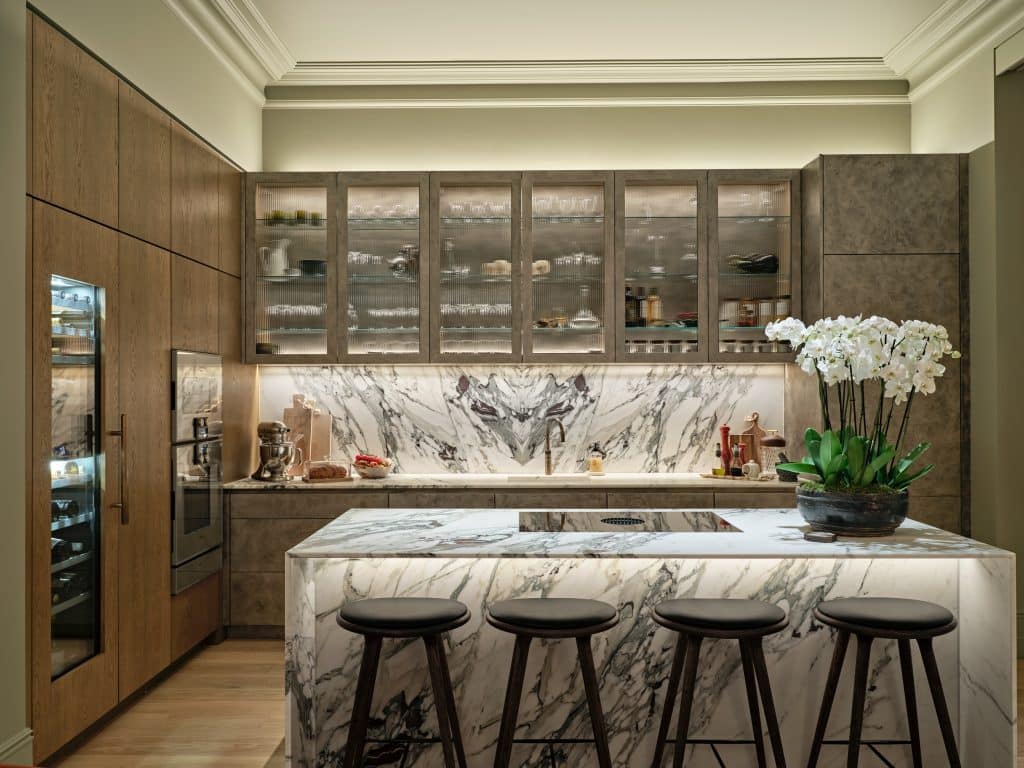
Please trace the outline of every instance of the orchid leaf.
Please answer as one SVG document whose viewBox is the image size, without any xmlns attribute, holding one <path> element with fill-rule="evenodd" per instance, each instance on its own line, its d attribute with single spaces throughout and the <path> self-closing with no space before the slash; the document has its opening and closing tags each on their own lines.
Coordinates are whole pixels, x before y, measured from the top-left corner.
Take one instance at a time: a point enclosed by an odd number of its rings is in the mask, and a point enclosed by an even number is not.
<svg viewBox="0 0 1024 768">
<path fill-rule="evenodd" d="M 813 463 L 802 462 L 798 463 L 784 463 L 777 465 L 777 469 L 794 473 L 821 476 L 816 466 Z"/>
<path fill-rule="evenodd" d="M 897 477 L 894 482 L 891 483 L 892 487 L 899 489 L 905 488 L 915 481 L 926 475 L 934 469 L 934 465 L 931 464 L 924 467 L 920 470 L 908 476 Z"/>
</svg>

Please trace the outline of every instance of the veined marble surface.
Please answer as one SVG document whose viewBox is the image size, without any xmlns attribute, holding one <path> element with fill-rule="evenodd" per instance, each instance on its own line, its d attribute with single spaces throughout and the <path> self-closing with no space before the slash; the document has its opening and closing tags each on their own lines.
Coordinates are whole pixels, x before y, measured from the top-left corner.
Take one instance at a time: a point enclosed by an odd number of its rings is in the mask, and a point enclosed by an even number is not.
<svg viewBox="0 0 1024 768">
<path fill-rule="evenodd" d="M 608 468 L 617 472 L 705 472 L 713 463 L 719 425 L 725 423 L 742 432 L 746 415 L 758 410 L 763 428 L 783 428 L 784 366 L 780 365 L 566 365 L 261 367 L 260 379 L 260 419 L 279 419 L 295 393 L 304 393 L 333 415 L 334 456 L 339 457 L 362 451 L 391 456 L 399 473 L 537 473 L 543 471 L 545 420 L 552 415 L 564 420 L 568 443 L 554 446 L 556 472 L 581 471 L 590 445 L 597 442 L 608 452 Z"/>
<path fill-rule="evenodd" d="M 705 478 L 698 473 L 640 473 L 610 472 L 599 476 L 591 476 L 585 473 L 561 474 L 549 476 L 538 474 L 483 474 L 461 473 L 427 474 L 394 474 L 379 480 L 357 478 L 347 481 L 308 483 L 298 479 L 280 483 L 274 483 L 246 478 L 227 483 L 224 487 L 227 491 L 338 490 L 510 488 L 546 489 L 583 488 L 636 488 L 669 490 L 677 488 L 691 490 L 710 489 L 726 491 L 795 492 L 796 483 L 784 483 L 776 480 L 754 481 Z"/>
<path fill-rule="evenodd" d="M 715 510 L 743 533 L 621 534 L 519 533 L 517 512 L 501 510 L 356 510 L 345 515 L 288 553 L 286 576 L 287 765 L 297 768 L 341 765 L 363 639 L 338 627 L 335 613 L 345 601 L 384 596 L 433 596 L 459 599 L 471 607 L 472 619 L 445 639 L 470 768 L 491 766 L 513 637 L 486 624 L 486 607 L 499 599 L 564 595 L 604 600 L 618 607 L 620 624 L 594 638 L 594 651 L 615 766 L 649 767 L 675 636 L 649 619 L 654 604 L 673 597 L 740 597 L 767 600 L 787 610 L 790 627 L 765 641 L 768 666 L 789 764 L 804 765 L 831 655 L 834 633 L 813 620 L 813 608 L 820 600 L 857 595 L 885 595 L 930 600 L 950 608 L 961 620 L 958 630 L 934 642 L 964 766 L 1012 767 L 1016 748 L 1014 555 L 910 521 L 896 537 L 821 545 L 802 541 L 798 516 L 789 512 Z M 541 641 L 532 644 L 517 738 L 591 738 L 590 724 L 572 642 Z M 438 731 L 421 642 L 385 641 L 375 692 L 370 737 L 379 739 L 430 738 Z M 746 739 L 751 735 L 736 643 L 708 640 L 702 653 L 691 738 Z M 864 729 L 865 739 L 905 739 L 906 723 L 895 642 L 878 640 L 873 647 Z M 920 659 L 915 676 L 926 766 L 946 764 Z M 849 724 L 852 664 L 848 659 L 826 737 L 844 739 Z M 558 766 L 593 766 L 593 749 L 586 745 L 557 746 Z M 530 768 L 550 765 L 543 747 L 523 744 L 515 746 L 513 765 Z M 404 765 L 413 768 L 442 766 L 439 746 L 412 746 Z M 753 747 L 733 744 L 719 749 L 730 766 L 753 765 Z M 693 746 L 686 757 L 691 768 L 718 766 L 707 746 Z M 819 765 L 826 768 L 845 766 L 845 747 L 826 747 Z M 880 749 L 895 765 L 910 765 L 909 749 L 895 744 Z"/>
<path fill-rule="evenodd" d="M 873 538 L 841 538 L 835 543 L 808 542 L 802 536 L 808 528 L 796 510 L 713 510 L 739 532 L 706 531 L 675 533 L 651 532 L 525 532 L 520 530 L 520 511 L 501 509 L 351 509 L 287 552 L 290 558 L 687 558 L 895 558 L 916 557 L 953 558 L 1014 558 L 1011 553 L 910 519 L 893 536 Z M 642 514 L 643 510 L 615 509 L 556 510 L 601 518 Z"/>
</svg>

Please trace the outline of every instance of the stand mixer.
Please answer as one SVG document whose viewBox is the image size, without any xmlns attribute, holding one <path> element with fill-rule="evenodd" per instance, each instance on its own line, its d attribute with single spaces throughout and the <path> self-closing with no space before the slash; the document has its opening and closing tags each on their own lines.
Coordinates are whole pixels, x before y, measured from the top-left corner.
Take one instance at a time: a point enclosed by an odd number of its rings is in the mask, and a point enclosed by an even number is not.
<svg viewBox="0 0 1024 768">
<path fill-rule="evenodd" d="M 285 439 L 290 430 L 282 421 L 267 421 L 258 423 L 257 431 L 260 443 L 259 448 L 260 465 L 251 479 L 272 482 L 287 482 L 287 469 L 302 462 L 302 451 L 291 442 Z"/>
</svg>

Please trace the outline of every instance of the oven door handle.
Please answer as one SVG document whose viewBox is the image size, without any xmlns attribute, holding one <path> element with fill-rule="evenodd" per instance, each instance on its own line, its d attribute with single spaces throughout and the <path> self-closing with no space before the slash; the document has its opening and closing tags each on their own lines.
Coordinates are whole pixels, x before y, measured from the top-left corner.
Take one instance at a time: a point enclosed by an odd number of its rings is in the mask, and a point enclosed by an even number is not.
<svg viewBox="0 0 1024 768">
<path fill-rule="evenodd" d="M 126 420 L 126 414 L 120 413 L 119 429 L 108 431 L 108 436 L 119 438 L 119 501 L 110 504 L 110 508 L 119 510 L 121 524 L 126 526 L 129 522 L 129 511 L 127 493 L 127 456 L 126 443 L 127 439 Z"/>
</svg>

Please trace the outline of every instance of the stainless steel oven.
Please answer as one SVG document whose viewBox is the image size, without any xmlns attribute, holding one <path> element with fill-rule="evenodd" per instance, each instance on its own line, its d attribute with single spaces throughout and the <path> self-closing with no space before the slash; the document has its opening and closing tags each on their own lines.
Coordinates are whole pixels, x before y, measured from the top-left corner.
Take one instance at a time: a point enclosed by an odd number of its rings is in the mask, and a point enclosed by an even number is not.
<svg viewBox="0 0 1024 768">
<path fill-rule="evenodd" d="M 217 355 L 174 350 L 172 354 L 173 381 L 172 386 L 172 479 L 172 592 L 176 594 L 221 569 L 223 533 L 221 382 L 221 358 Z"/>
</svg>

